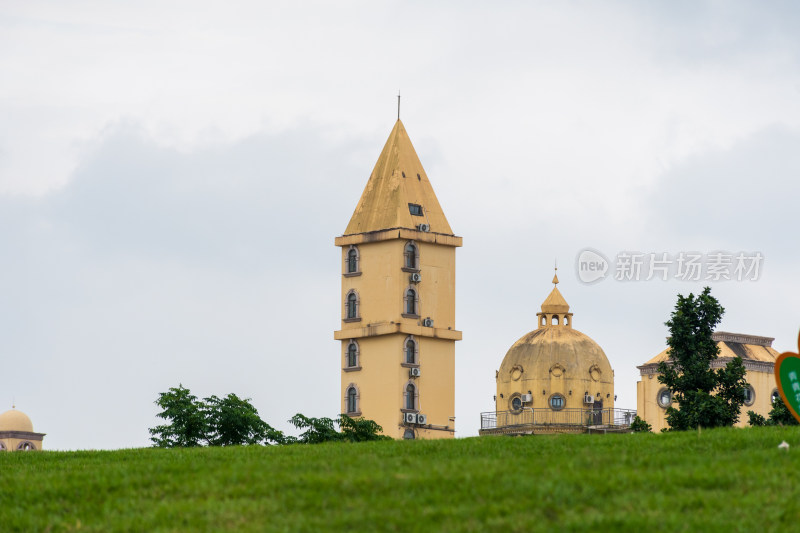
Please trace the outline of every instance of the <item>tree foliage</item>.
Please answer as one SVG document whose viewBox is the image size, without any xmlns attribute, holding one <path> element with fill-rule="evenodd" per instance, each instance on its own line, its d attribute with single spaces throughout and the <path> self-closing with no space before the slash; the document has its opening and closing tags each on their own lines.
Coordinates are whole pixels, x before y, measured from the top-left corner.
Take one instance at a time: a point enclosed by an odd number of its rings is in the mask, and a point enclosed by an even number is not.
<svg viewBox="0 0 800 533">
<path fill-rule="evenodd" d="M 747 411 L 750 426 L 781 426 L 796 425 L 800 424 L 794 417 L 786 406 L 781 397 L 777 397 L 772 402 L 772 408 L 767 418 L 752 411 Z"/>
<path fill-rule="evenodd" d="M 154 447 L 228 446 L 233 445 L 316 443 L 341 441 L 354 442 L 381 440 L 391 440 L 391 438 L 381 435 L 382 427 L 372 420 L 361 418 L 355 419 L 343 414 L 335 419 L 307 417 L 298 413 L 288 421 L 297 428 L 303 430 L 299 438 L 288 436 L 263 421 L 249 399 L 242 399 L 232 393 L 222 398 L 213 395 L 201 401 L 187 389 L 180 385 L 160 394 L 155 403 L 163 410 L 156 415 L 168 422 L 149 429 Z"/>
<path fill-rule="evenodd" d="M 268 443 L 283 443 L 285 439 L 283 433 L 271 427 L 259 417 L 258 412 L 248 399 L 242 399 L 232 393 L 221 399 L 214 395 L 201 401 L 187 389 L 180 385 L 165 393 L 161 393 L 155 403 L 164 410 L 156 415 L 170 423 L 150 428 L 151 440 L 156 447 L 191 447 L 205 445 L 223 446 Z"/>
<path fill-rule="evenodd" d="M 205 400 L 205 406 L 208 425 L 208 431 L 207 440 L 209 445 L 219 446 L 260 444 L 266 442 L 282 443 L 284 439 L 283 433 L 273 428 L 259 417 L 257 410 L 248 399 L 241 399 L 232 393 L 221 399 L 213 395 Z"/>
<path fill-rule="evenodd" d="M 353 442 L 358 442 L 380 440 L 392 440 L 387 436 L 381 435 L 382 427 L 372 420 L 361 418 L 354 419 L 342 413 L 337 419 L 307 417 L 298 413 L 289 420 L 296 428 L 303 430 L 297 442 L 311 444 L 342 441 Z M 337 424 L 342 431 L 336 430 Z"/>
<path fill-rule="evenodd" d="M 781 397 L 779 395 L 772 403 L 772 409 L 769 414 L 769 420 L 772 424 L 770 425 L 783 425 L 787 426 L 792 425 L 798 425 L 800 424 L 793 416 Z"/>
<path fill-rule="evenodd" d="M 343 440 L 351 442 L 358 442 L 382 440 L 392 440 L 390 436 L 381 435 L 382 427 L 373 420 L 362 418 L 352 418 L 342 413 L 337 420 L 339 426 L 343 435 Z"/>
<path fill-rule="evenodd" d="M 652 432 L 652 426 L 648 422 L 636 415 L 630 427 L 633 432 Z"/>
<path fill-rule="evenodd" d="M 683 430 L 705 427 L 731 426 L 738 421 L 740 409 L 744 401 L 746 386 L 744 365 L 740 357 L 733 358 L 724 368 L 712 369 L 711 364 L 718 357 L 719 349 L 711 334 L 723 316 L 724 309 L 710 293 L 710 288 L 706 287 L 697 297 L 690 293 L 688 297 L 680 295 L 670 319 L 666 323 L 670 331 L 668 342 L 670 362 L 659 363 L 659 381 L 667 386 L 673 395 L 673 400 L 680 408 L 667 407 L 667 421 L 671 430 Z"/>
<path fill-rule="evenodd" d="M 160 393 L 158 399 L 154 402 L 163 410 L 156 416 L 170 422 L 150 429 L 151 439 L 155 447 L 192 447 L 199 446 L 207 441 L 208 425 L 204 404 L 186 388 L 181 385 L 177 388 L 173 387 L 164 393 Z"/>
</svg>

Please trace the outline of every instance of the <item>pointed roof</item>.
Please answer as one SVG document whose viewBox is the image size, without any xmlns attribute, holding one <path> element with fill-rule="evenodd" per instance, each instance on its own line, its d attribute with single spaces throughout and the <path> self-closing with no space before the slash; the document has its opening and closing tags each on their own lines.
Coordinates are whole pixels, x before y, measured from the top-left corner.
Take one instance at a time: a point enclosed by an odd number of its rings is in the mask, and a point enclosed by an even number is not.
<svg viewBox="0 0 800 533">
<path fill-rule="evenodd" d="M 395 228 L 416 229 L 419 223 L 429 224 L 431 232 L 449 235 L 453 235 L 452 231 L 402 122 L 398 119 L 378 159 L 344 234 L 348 235 Z M 409 204 L 415 204 L 422 207 L 423 216 L 411 215 Z"/>
<path fill-rule="evenodd" d="M 559 283 L 556 272 L 553 279 L 554 288 L 543 303 L 541 307 L 542 312 L 548 314 L 563 314 L 569 312 L 569 306 L 565 299 L 557 288 L 557 284 Z"/>
</svg>

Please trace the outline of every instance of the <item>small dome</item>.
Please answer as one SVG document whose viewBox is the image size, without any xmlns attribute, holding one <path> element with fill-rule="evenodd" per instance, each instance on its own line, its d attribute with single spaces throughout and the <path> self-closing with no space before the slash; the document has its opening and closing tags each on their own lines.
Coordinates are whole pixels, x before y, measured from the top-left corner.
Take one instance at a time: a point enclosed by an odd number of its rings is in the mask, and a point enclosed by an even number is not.
<svg viewBox="0 0 800 533">
<path fill-rule="evenodd" d="M 29 417 L 25 414 L 15 409 L 13 409 L 0 414 L 0 431 L 12 431 L 33 432 L 33 426 Z"/>
<path fill-rule="evenodd" d="M 533 378 L 548 378 L 551 368 L 557 364 L 566 371 L 566 376 L 588 380 L 594 371 L 595 380 L 613 384 L 613 373 L 607 357 L 598 344 L 589 337 L 577 330 L 564 327 L 545 327 L 528 333 L 516 342 L 508 351 L 499 370 L 499 375 L 504 382 L 514 367 L 518 365 L 522 367 L 527 375 Z"/>
</svg>

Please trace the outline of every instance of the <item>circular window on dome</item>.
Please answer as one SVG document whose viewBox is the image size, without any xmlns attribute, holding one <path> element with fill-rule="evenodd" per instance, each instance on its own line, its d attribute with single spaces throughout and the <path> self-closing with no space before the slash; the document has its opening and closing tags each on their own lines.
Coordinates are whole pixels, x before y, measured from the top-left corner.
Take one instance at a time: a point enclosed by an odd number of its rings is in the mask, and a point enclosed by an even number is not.
<svg viewBox="0 0 800 533">
<path fill-rule="evenodd" d="M 519 393 L 515 393 L 510 397 L 509 406 L 511 411 L 515 413 L 521 413 L 523 405 L 521 396 Z"/>
<path fill-rule="evenodd" d="M 755 390 L 749 383 L 745 389 L 744 398 L 744 404 L 748 406 L 752 406 L 755 402 Z"/>
<path fill-rule="evenodd" d="M 665 409 L 671 405 L 672 396 L 669 390 L 665 388 L 659 390 L 657 397 L 657 402 L 659 406 Z"/>
<path fill-rule="evenodd" d="M 551 373 L 553 377 L 560 377 L 562 376 L 564 372 L 564 368 L 561 364 L 557 363 L 550 368 L 550 373 Z"/>
<path fill-rule="evenodd" d="M 590 377 L 595 381 L 599 381 L 602 373 L 600 369 L 597 365 L 592 365 L 589 370 Z"/>
<path fill-rule="evenodd" d="M 564 408 L 566 404 L 566 400 L 564 396 L 558 393 L 557 393 L 550 396 L 548 403 L 551 409 L 556 410 L 560 410 Z"/>
<path fill-rule="evenodd" d="M 524 371 L 522 366 L 520 365 L 516 365 L 511 369 L 510 374 L 512 380 L 516 381 L 520 379 Z"/>
</svg>

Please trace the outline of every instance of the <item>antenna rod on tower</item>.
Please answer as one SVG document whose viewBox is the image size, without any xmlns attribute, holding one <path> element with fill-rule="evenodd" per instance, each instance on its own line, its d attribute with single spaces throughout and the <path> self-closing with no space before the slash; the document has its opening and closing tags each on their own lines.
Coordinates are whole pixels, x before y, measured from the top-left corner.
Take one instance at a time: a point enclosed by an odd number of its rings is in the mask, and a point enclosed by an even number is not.
<svg viewBox="0 0 800 533">
<path fill-rule="evenodd" d="M 400 94 L 400 90 L 398 90 L 398 94 L 397 97 L 398 101 L 397 116 L 398 121 L 400 118 L 400 98 L 401 98 Z"/>
</svg>

